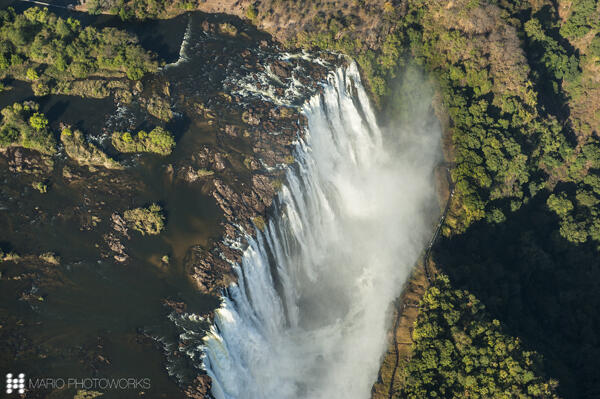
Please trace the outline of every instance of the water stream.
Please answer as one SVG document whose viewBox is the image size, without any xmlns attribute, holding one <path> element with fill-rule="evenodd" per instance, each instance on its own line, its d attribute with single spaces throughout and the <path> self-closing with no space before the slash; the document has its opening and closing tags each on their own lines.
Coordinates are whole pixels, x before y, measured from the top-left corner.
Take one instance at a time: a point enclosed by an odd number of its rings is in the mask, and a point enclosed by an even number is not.
<svg viewBox="0 0 600 399">
<path fill-rule="evenodd" d="M 431 225 L 436 216 L 433 171 L 439 152 L 439 128 L 419 128 L 420 124 L 384 130 L 378 127 L 355 64 L 331 74 L 323 91 L 305 103 L 302 110 L 308 121 L 306 133 L 295 147 L 296 164 L 288 170 L 285 183 L 278 197 L 273 218 L 256 238 L 246 237 L 249 243 L 240 265 L 234 265 L 239 281 L 226 290 L 209 334 L 204 339 L 203 365 L 213 381 L 212 392 L 217 399 L 368 398 L 385 349 L 390 304 L 399 293 L 432 230 Z"/>
</svg>

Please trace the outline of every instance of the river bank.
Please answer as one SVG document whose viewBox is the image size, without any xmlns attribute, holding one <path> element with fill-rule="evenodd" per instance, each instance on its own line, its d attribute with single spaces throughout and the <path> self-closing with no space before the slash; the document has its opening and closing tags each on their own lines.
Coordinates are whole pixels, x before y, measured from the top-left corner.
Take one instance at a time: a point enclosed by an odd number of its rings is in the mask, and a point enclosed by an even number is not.
<svg viewBox="0 0 600 399">
<path fill-rule="evenodd" d="M 217 305 L 217 291 L 232 281 L 230 265 L 219 256 L 224 251 L 234 259 L 239 255 L 223 246 L 222 240 L 237 238 L 233 225 L 242 226 L 249 232 L 264 223 L 285 166 L 293 162 L 291 147 L 301 126 L 296 108 L 308 95 L 315 92 L 329 69 L 302 54 L 285 54 L 263 33 L 235 18 L 197 13 L 168 21 L 143 23 L 130 28 L 139 34 L 141 43 L 152 42 L 166 65 L 160 73 L 143 78 L 134 101 L 125 104 L 110 97 L 97 101 L 71 96 L 35 97 L 27 86 L 16 81 L 2 97 L 3 106 L 26 100 L 37 100 L 55 133 L 64 123 L 82 130 L 85 140 L 115 159 L 121 167 L 113 170 L 79 163 L 59 148 L 58 155 L 43 164 L 36 153 L 11 147 L 1 158 L 2 188 L 2 255 L 0 283 L 5 300 L 1 310 L 7 321 L 0 332 L 7 346 L 1 360 L 3 369 L 18 367 L 31 376 L 58 376 L 149 377 L 154 383 L 146 393 L 160 397 L 196 396 L 195 388 L 186 388 L 198 375 L 197 365 L 186 364 L 167 375 L 163 370 L 170 362 L 162 353 L 165 343 L 177 342 L 179 333 L 168 317 L 187 311 L 208 316 Z M 113 131 L 148 129 L 163 123 L 150 111 L 157 98 L 172 115 L 165 125 L 174 135 L 178 143 L 172 154 L 163 158 L 153 155 L 117 154 L 107 139 Z M 161 204 L 166 216 L 165 229 L 157 236 L 143 236 L 121 222 L 125 211 L 155 202 Z M 28 393 L 28 395 L 72 396 L 72 389 Z M 177 51 L 173 51 L 172 39 L 155 40 L 164 30 L 177 39 Z M 122 25 L 117 21 L 101 18 L 95 22 L 101 26 Z M 31 185 L 43 180 L 44 193 Z M 324 55 L 333 64 L 343 61 Z"/>
<path fill-rule="evenodd" d="M 241 252 L 232 249 L 221 240 L 239 240 L 238 226 L 253 236 L 256 228 L 260 230 L 269 222 L 268 213 L 286 165 L 293 162 L 290 147 L 303 124 L 293 107 L 317 88 L 316 82 L 322 81 L 328 71 L 337 61 L 329 56 L 329 68 L 312 65 L 309 73 L 314 82 L 302 81 L 297 68 L 306 68 L 311 60 L 293 61 L 279 58 L 268 51 L 276 46 L 267 36 L 230 17 L 204 16 L 198 20 L 179 17 L 179 25 L 188 25 L 178 59 L 168 62 L 161 76 L 152 81 L 145 81 L 141 99 L 158 96 L 168 102 L 172 108 L 184 112 L 184 118 L 175 118 L 172 125 L 179 141 L 179 147 L 167 164 L 150 160 L 139 174 L 149 181 L 160 178 L 164 184 L 180 187 L 174 194 L 155 186 L 152 194 L 147 196 L 147 202 L 158 197 L 167 205 L 168 217 L 167 235 L 178 226 L 186 225 L 193 206 L 190 201 L 178 201 L 178 197 L 192 197 L 198 191 L 189 189 L 189 185 L 200 185 L 203 198 L 212 196 L 223 214 L 212 236 L 204 237 L 202 245 L 197 245 L 198 239 L 183 235 L 168 237 L 167 246 L 157 246 L 156 239 L 140 246 L 141 251 L 126 241 L 126 233 L 121 232 L 116 244 L 114 240 L 106 243 L 114 253 L 109 256 L 122 258 L 120 244 L 130 248 L 126 252 L 135 259 L 152 246 L 155 250 L 147 261 L 160 269 L 165 269 L 164 255 L 178 265 L 181 277 L 191 274 L 195 287 L 208 294 L 213 294 L 234 280 L 229 262 L 240 260 Z M 401 345 L 394 355 L 398 360 L 407 355 L 410 326 L 417 315 L 410 306 L 397 316 L 396 343 Z M 184 313 L 190 310 L 185 300 L 169 297 L 166 312 Z M 199 378 L 187 390 L 189 395 L 205 395 L 207 379 Z M 406 295 L 414 301 L 422 294 L 422 282 L 415 276 Z M 125 108 L 127 117 L 139 118 L 129 126 L 144 126 L 139 123 L 145 112 L 139 105 L 137 109 Z M 241 50 L 240 40 L 251 48 L 234 57 L 218 50 L 225 45 Z M 295 81 L 301 81 L 302 86 L 313 85 L 290 103 L 285 95 L 297 89 Z M 244 104 L 249 110 L 242 110 L 230 105 L 242 103 L 249 95 L 260 100 Z M 178 375 L 176 370 L 174 374 L 181 385 L 190 381 L 190 377 Z M 160 342 L 165 338 L 151 331 L 145 333 Z M 245 65 L 243 73 L 231 66 L 232 62 Z M 205 204 L 193 211 L 203 213 L 211 205 Z M 203 135 L 189 135 L 196 128 L 204 130 Z M 233 77 L 235 81 L 227 88 L 222 82 Z M 291 86 L 283 84 L 268 86 L 276 80 L 288 82 Z M 217 72 L 206 72 L 216 65 L 224 70 Z M 400 360 L 396 361 L 392 375 L 396 376 Z M 107 214 L 97 217 L 106 221 L 111 215 Z M 107 208 L 124 208 L 124 205 L 112 205 Z M 201 314 L 211 315 L 211 311 L 200 310 Z M 130 197 L 131 206 L 139 205 Z M 244 80 L 244 76 L 251 76 L 251 80 Z M 199 79 L 205 84 L 197 85 Z"/>
</svg>

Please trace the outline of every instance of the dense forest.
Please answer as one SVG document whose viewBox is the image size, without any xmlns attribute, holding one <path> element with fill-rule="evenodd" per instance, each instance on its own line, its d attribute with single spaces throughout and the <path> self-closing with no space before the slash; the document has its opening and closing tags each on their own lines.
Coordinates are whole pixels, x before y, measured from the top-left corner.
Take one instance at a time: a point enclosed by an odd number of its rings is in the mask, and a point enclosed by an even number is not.
<svg viewBox="0 0 600 399">
<path fill-rule="evenodd" d="M 413 332 L 414 346 L 413 354 L 415 361 L 408 363 L 402 396 L 416 399 L 428 397 L 451 398 L 540 398 L 555 398 L 554 389 L 556 381 L 542 379 L 536 370 L 540 361 L 537 354 L 523 350 L 518 338 L 514 338 L 505 334 L 498 320 L 490 320 L 481 303 L 473 294 L 463 290 L 455 290 L 450 286 L 448 278 L 444 276 L 437 278 L 422 299 L 422 307 Z"/>
<path fill-rule="evenodd" d="M 600 147 L 595 133 L 600 125 L 600 105 L 595 101 L 600 85 L 594 71 L 600 61 L 597 1 L 573 1 L 569 16 L 562 21 L 551 2 L 540 2 L 535 7 L 529 1 L 511 2 L 462 1 L 458 2 L 406 1 L 396 8 L 391 2 L 386 3 L 383 16 L 391 30 L 377 51 L 355 39 L 349 26 L 334 18 L 322 23 L 323 30 L 299 34 L 296 44 L 338 50 L 354 56 L 361 66 L 376 100 L 389 97 L 389 82 L 401 69 L 406 56 L 415 57 L 435 78 L 448 116 L 452 122 L 451 130 L 453 143 L 450 161 L 455 164 L 452 171 L 458 197 L 446 222 L 445 235 L 464 231 L 475 221 L 485 219 L 491 222 L 501 222 L 539 192 L 556 191 L 547 204 L 561 218 L 560 233 L 571 242 L 599 241 L 599 226 L 595 221 L 597 198 L 600 194 L 597 173 L 600 157 Z M 571 42 L 585 37 L 587 42 L 576 47 Z"/>
<path fill-rule="evenodd" d="M 82 27 L 80 21 L 72 18 L 63 19 L 43 8 L 33 7 L 18 15 L 12 8 L 0 11 L 0 77 L 30 81 L 35 94 L 41 96 L 53 93 L 73 93 L 73 81 L 82 81 L 91 77 L 118 77 L 125 76 L 132 80 L 138 80 L 146 73 L 156 71 L 158 66 L 155 56 L 141 47 L 136 37 L 124 31 L 113 28 L 104 28 L 100 30 L 93 27 Z M 89 96 L 96 97 L 103 96 L 93 92 L 96 88 L 89 82 L 90 87 L 83 92 Z"/>
</svg>

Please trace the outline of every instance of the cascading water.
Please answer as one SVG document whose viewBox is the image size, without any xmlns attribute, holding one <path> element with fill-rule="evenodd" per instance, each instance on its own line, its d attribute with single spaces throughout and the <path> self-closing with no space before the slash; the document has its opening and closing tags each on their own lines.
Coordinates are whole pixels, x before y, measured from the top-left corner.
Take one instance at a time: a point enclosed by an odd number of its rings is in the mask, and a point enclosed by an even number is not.
<svg viewBox="0 0 600 399">
<path fill-rule="evenodd" d="M 431 231 L 435 198 L 432 173 L 439 151 L 439 129 L 398 129 L 385 137 L 378 126 L 359 77 L 356 66 L 352 64 L 333 73 L 322 93 L 313 97 L 302 107 L 308 123 L 304 138 L 295 147 L 296 166 L 290 167 L 276 205 L 275 216 L 255 238 L 247 237 L 248 243 L 241 265 L 234 265 L 239 281 L 227 289 L 210 332 L 204 339 L 204 366 L 213 381 L 212 392 L 217 399 L 368 398 L 378 371 L 380 359 L 385 348 L 390 303 L 398 294 Z"/>
</svg>

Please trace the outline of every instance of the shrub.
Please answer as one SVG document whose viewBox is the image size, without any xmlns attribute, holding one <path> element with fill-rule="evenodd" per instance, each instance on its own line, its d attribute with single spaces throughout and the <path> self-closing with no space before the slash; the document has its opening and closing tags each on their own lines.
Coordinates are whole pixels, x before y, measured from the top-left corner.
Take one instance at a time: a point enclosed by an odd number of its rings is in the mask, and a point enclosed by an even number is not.
<svg viewBox="0 0 600 399">
<path fill-rule="evenodd" d="M 43 194 L 47 192 L 47 185 L 42 182 L 34 182 L 33 184 L 32 182 L 32 187 L 36 190 Z"/>
<path fill-rule="evenodd" d="M 120 152 L 125 153 L 146 152 L 155 153 L 161 155 L 169 155 L 175 146 L 175 141 L 171 133 L 161 127 L 157 127 L 148 133 L 143 130 L 134 135 L 128 132 L 115 132 L 112 136 L 112 145 Z"/>
<path fill-rule="evenodd" d="M 158 204 L 153 204 L 146 208 L 137 208 L 130 210 L 126 210 L 124 213 L 125 220 L 129 223 L 130 227 L 144 235 L 148 234 L 151 235 L 158 235 L 164 228 L 165 218 L 162 211 L 162 209 Z"/>
<path fill-rule="evenodd" d="M 246 9 L 246 10 L 245 14 L 247 18 L 253 21 L 258 16 L 258 12 L 254 4 L 250 4 Z"/>
<path fill-rule="evenodd" d="M 26 102 L 22 103 L 16 103 L 3 109 L 1 112 L 3 118 L 0 127 L 0 147 L 19 146 L 38 151 L 44 154 L 54 154 L 56 151 L 56 144 L 52 133 L 48 128 L 48 120 L 42 113 L 38 112 L 39 106 L 33 102 Z"/>
</svg>

